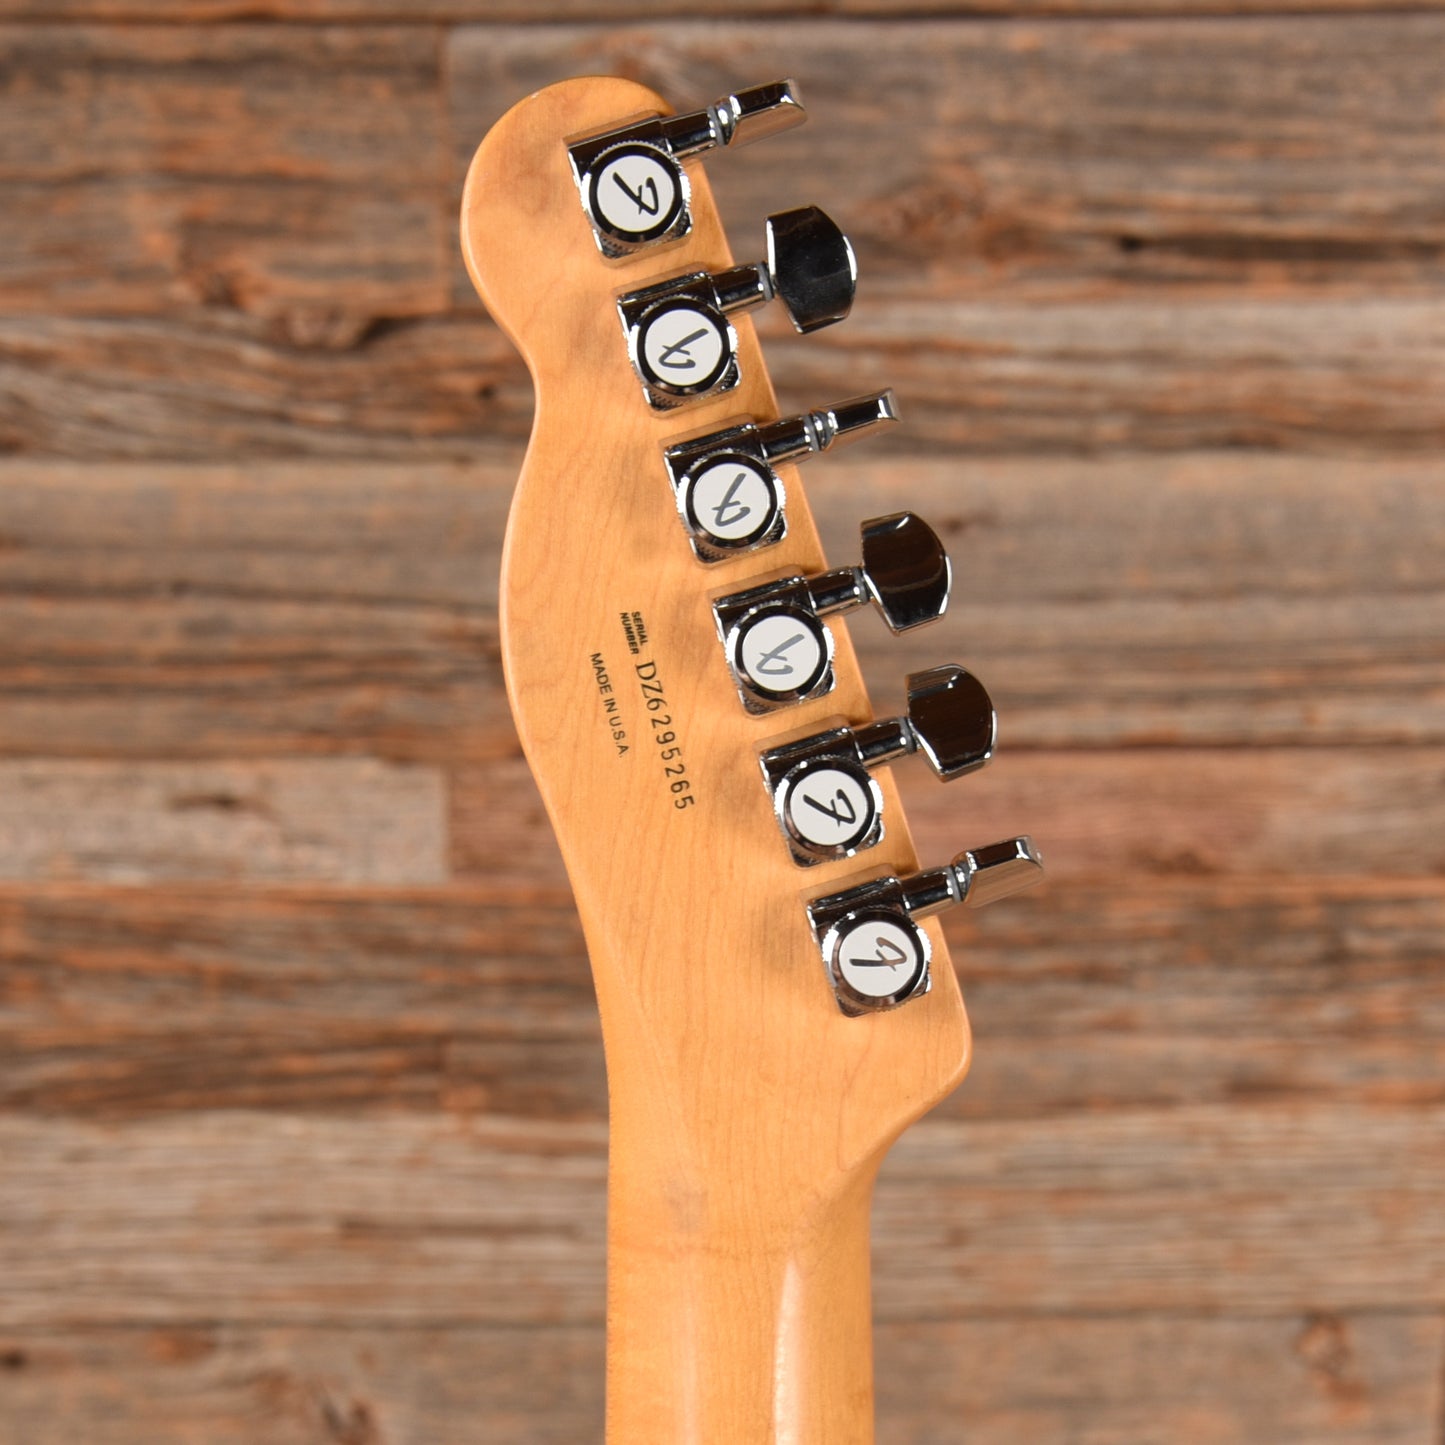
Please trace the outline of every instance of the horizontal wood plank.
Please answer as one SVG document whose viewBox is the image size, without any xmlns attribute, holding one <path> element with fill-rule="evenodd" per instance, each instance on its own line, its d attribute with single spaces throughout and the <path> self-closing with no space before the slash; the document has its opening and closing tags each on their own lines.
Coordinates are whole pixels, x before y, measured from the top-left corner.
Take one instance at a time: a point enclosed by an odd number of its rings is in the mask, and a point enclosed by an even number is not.
<svg viewBox="0 0 1445 1445">
<path fill-rule="evenodd" d="M 451 232 L 438 203 L 447 163 L 438 105 L 440 79 L 436 37 L 424 28 L 8 26 L 0 30 L 7 65 L 0 74 L 0 182 L 8 196 L 0 212 L 0 302 L 7 312 L 147 312 L 200 304 L 292 317 L 293 330 L 354 330 L 374 317 L 432 313 L 445 305 Z"/>
<path fill-rule="evenodd" d="M 1175 1445 L 1179 1441 L 1268 1441 L 1272 1445 L 1435 1445 L 1430 1424 L 1442 1324 L 1430 1317 L 1315 1315 L 1296 1319 L 1007 1319 L 883 1324 L 876 1337 L 880 1445 L 944 1445 L 965 1432 L 970 1445 L 1075 1445 L 1083 1428 L 1090 1445 Z M 329 1329 L 165 1328 L 0 1334 L 0 1426 L 31 1445 L 188 1445 L 203 1437 L 208 1445 L 419 1445 L 484 1437 L 489 1445 L 566 1445 L 599 1437 L 602 1417 L 602 1333 L 597 1328 L 560 1326 L 523 1330 L 472 1328 Z"/>
<path fill-rule="evenodd" d="M 20 468 L 0 472 L 0 752 L 164 758 L 355 752 L 438 762 L 516 753 L 496 649 L 496 576 L 502 530 L 514 478 L 510 467 L 346 468 Z"/>
<path fill-rule="evenodd" d="M 487 24 L 576 22 L 685 21 L 714 15 L 723 19 L 796 19 L 801 7 L 797 0 L 536 0 L 302 0 L 0 0 L 0 18 L 53 21 L 62 19 L 155 23 L 247 21 L 258 17 L 305 22 L 418 23 L 429 21 Z M 1009 16 L 1036 19 L 1102 15 L 1176 18 L 1183 15 L 1370 13 L 1380 10 L 1382 0 L 807 0 L 805 13 L 811 16 L 885 17 L 899 23 L 920 18 L 970 18 Z M 1429 12 L 1441 9 L 1441 0 L 1391 0 L 1392 11 Z"/>
<path fill-rule="evenodd" d="M 446 870 L 446 806 L 443 780 L 436 770 L 360 758 L 196 763 L 0 760 L 0 879 L 80 879 L 128 882 L 171 880 L 280 880 L 357 885 L 440 882 Z"/>
<path fill-rule="evenodd" d="M 533 1324 L 599 1322 L 603 1308 L 605 1131 L 601 1124 L 389 1113 L 355 1117 L 280 1116 L 246 1111 L 102 1122 L 0 1115 L 6 1203 L 0 1234 L 9 1327 L 193 1322 Z M 1287 1315 L 1308 1311 L 1439 1311 L 1445 1306 L 1444 1105 L 1419 1106 L 1296 1105 L 1249 1108 L 1206 1106 L 1020 1122 L 928 1121 L 909 1130 L 886 1163 L 875 1208 L 876 1310 L 884 1320 L 1086 1312 L 1188 1312 Z"/>
<path fill-rule="evenodd" d="M 815 201 L 834 211 L 858 247 L 866 298 L 955 294 L 984 299 L 1080 295 L 1092 306 L 1111 293 L 1250 288 L 1264 294 L 1343 285 L 1361 299 L 1387 286 L 1435 292 L 1445 274 L 1445 168 L 1434 111 L 1445 26 L 1439 15 L 1392 12 L 1299 18 L 1187 18 L 1160 7 L 1151 19 L 1080 19 L 1077 23 L 794 20 L 458 29 L 449 43 L 449 86 L 459 173 L 490 124 L 512 101 L 565 74 L 622 71 L 681 104 L 700 103 L 760 76 L 797 74 L 812 120 L 751 155 L 710 160 L 707 168 L 740 260 L 759 248 L 761 216 L 781 205 Z M 806 176 L 807 195 L 788 190 Z"/>
<path fill-rule="evenodd" d="M 1285 299 L 1234 293 L 1187 302 L 1168 297 L 1031 304 L 978 300 L 860 303 L 846 324 L 817 338 L 786 334 L 777 315 L 766 317 L 768 365 L 788 404 L 836 398 L 842 377 L 850 394 L 893 385 L 910 420 L 895 439 L 898 449 L 966 456 L 983 453 L 1073 454 L 1230 448 L 1309 452 L 1438 451 L 1445 427 L 1438 391 L 1445 376 L 1445 313 L 1435 301 L 1394 297 Z"/>
<path fill-rule="evenodd" d="M 1131 880 L 1124 874 L 1106 883 L 1056 884 L 1013 905 L 948 919 L 947 930 L 977 1036 L 971 1076 L 942 1108 L 949 1116 L 987 1118 L 1214 1103 L 1247 1110 L 1266 1103 L 1325 1099 L 1376 1104 L 1445 1101 L 1445 1002 L 1439 977 L 1445 890 L 1436 878 L 1407 882 L 1307 878 Z"/>
<path fill-rule="evenodd" d="M 154 890 L 28 886 L 0 891 L 0 1109 L 108 1114 L 243 1107 L 315 1111 L 364 1108 L 477 1110 L 529 1117 L 604 1119 L 606 1089 L 596 1004 L 574 908 L 568 894 L 458 890 L 365 894 L 290 886 L 266 890 L 188 886 Z"/>
<path fill-rule="evenodd" d="M 1433 302 L 1398 297 L 1220 298 L 1187 303 L 1166 296 L 1049 304 L 940 299 L 936 304 L 868 301 L 865 293 L 846 325 L 817 337 L 796 338 L 767 319 L 765 352 L 784 406 L 800 410 L 887 385 L 897 388 L 908 421 L 876 454 L 979 456 L 1013 453 L 1046 456 L 1231 449 L 1316 453 L 1438 453 L 1445 428 L 1445 317 Z M 150 461 L 284 458 L 466 461 L 527 439 L 532 391 L 524 365 L 486 317 L 476 312 L 390 323 L 358 332 L 346 319 L 334 336 L 324 315 L 315 338 L 263 317 L 192 310 L 156 318 L 9 316 L 0 321 L 0 451 L 14 455 Z"/>
<path fill-rule="evenodd" d="M 464 456 L 491 437 L 526 432 L 529 389 L 519 362 L 476 310 L 441 317 L 447 290 L 466 309 L 476 304 L 452 254 L 449 183 L 495 112 L 530 86 L 591 65 L 625 64 L 670 92 L 704 95 L 815 54 L 814 122 L 750 157 L 712 165 L 741 254 L 763 211 L 778 206 L 777 175 L 849 175 L 850 195 L 821 195 L 856 235 L 865 285 L 850 325 L 817 342 L 772 336 L 769 356 L 783 390 L 825 394 L 893 381 L 914 409 L 914 448 L 1173 451 L 1202 446 L 1437 448 L 1442 437 L 1441 158 L 1430 129 L 1441 18 L 1392 12 L 1389 16 L 963 24 L 842 21 L 789 25 L 463 27 L 450 46 L 453 140 L 438 135 L 441 74 L 428 28 L 10 26 L 17 53 L 49 84 L 38 96 L 14 81 L 0 171 L 14 191 L 0 280 L 10 313 L 0 333 L 0 447 L 36 453 L 157 457 L 233 455 Z M 887 123 L 855 96 L 883 90 L 895 100 Z M 222 106 L 206 88 L 218 67 L 229 75 Z"/>
<path fill-rule="evenodd" d="M 946 789 L 917 761 L 896 769 L 918 851 L 929 862 L 946 860 L 960 849 L 1028 830 L 1045 853 L 1050 876 L 1062 882 L 1087 879 L 1106 889 L 1117 876 L 1389 876 L 1437 878 L 1445 871 L 1445 750 L 1434 748 L 1218 750 L 1159 748 L 1091 753 L 1052 751 L 1004 753 L 983 771 Z M 560 868 L 550 869 L 537 837 L 543 826 L 538 796 L 522 761 L 457 769 L 453 782 L 453 857 L 458 875 L 496 881 L 563 883 Z M 835 865 L 841 877 L 854 865 Z"/>
<path fill-rule="evenodd" d="M 993 457 L 953 464 L 821 460 L 805 474 L 830 560 L 857 557 L 859 520 L 907 508 L 933 522 L 945 540 L 956 569 L 950 614 L 938 625 L 895 639 L 868 613 L 845 623 L 858 646 L 879 713 L 902 710 L 905 674 L 951 657 L 965 663 L 989 684 L 998 705 L 1003 748 L 1228 743 L 1433 742 L 1438 681 L 1445 658 L 1445 592 L 1432 538 L 1445 532 L 1435 466 L 1211 454 L 1192 458 L 1077 461 Z"/>
<path fill-rule="evenodd" d="M 1290 1299 L 1309 1298 L 1325 1309 L 1388 1298 L 1432 1309 L 1445 1297 L 1445 1219 L 1438 1207 L 1445 1113 L 1437 1105 L 1419 1109 L 1201 1106 L 1158 1116 L 1146 1111 L 1030 1125 L 930 1122 L 909 1130 L 886 1162 L 876 1215 L 877 1237 L 921 1243 L 916 1254 L 901 1242 L 892 1282 L 915 1309 L 944 1316 L 958 1311 L 958 1297 L 1010 1299 L 1013 1307 L 1042 1310 L 1165 1308 L 1277 1311 Z"/>
<path fill-rule="evenodd" d="M 849 621 L 880 713 L 901 708 L 903 676 L 950 656 L 971 666 L 995 693 L 1005 749 L 1044 746 L 1426 743 L 1445 742 L 1445 716 L 1435 702 L 1445 653 L 1445 564 L 1434 539 L 1445 530 L 1445 479 L 1436 461 L 1311 461 L 1217 453 L 1165 461 L 1068 462 L 989 457 L 966 465 L 898 461 L 863 451 L 811 463 L 804 475 L 835 561 L 857 554 L 857 520 L 909 507 L 935 523 L 956 559 L 954 608 L 941 625 L 895 639 L 870 615 Z M 0 471 L 0 754 L 216 758 L 354 752 L 450 766 L 516 757 L 499 667 L 495 602 L 501 539 L 517 463 L 515 456 L 460 466 L 106 466 L 10 463 Z"/>
<path fill-rule="evenodd" d="M 113 1119 L 207 1109 L 331 1111 L 424 1110 L 599 1121 L 606 1117 L 606 1077 L 590 972 L 574 910 L 566 894 L 459 888 L 360 895 L 327 889 L 171 886 L 161 889 L 23 885 L 0 889 L 0 1110 Z M 940 1109 L 945 1117 L 982 1120 L 1231 1103 L 1445 1104 L 1445 990 L 1438 942 L 1445 933 L 1445 891 L 1435 882 L 1291 879 L 1153 880 L 1134 886 L 1123 876 L 1107 887 L 1062 883 L 1006 907 L 946 921 L 977 1034 L 972 1075 Z"/>
<path fill-rule="evenodd" d="M 966 827 L 976 841 L 1012 835 L 1026 825 L 1046 851 L 1054 875 L 1106 881 L 1112 875 L 1330 875 L 1342 877 L 1397 875 L 1439 879 L 1445 871 L 1445 749 L 1360 749 L 1348 752 L 1312 749 L 1217 751 L 1163 749 L 1083 755 L 1064 752 L 1009 754 L 950 795 L 919 767 L 912 768 L 903 783 L 910 824 L 925 857 L 950 856 L 964 843 L 959 831 Z"/>
<path fill-rule="evenodd" d="M 269 319 L 219 307 L 162 318 L 11 315 L 0 321 L 0 452 L 66 456 L 85 460 L 184 459 L 200 462 L 281 457 L 468 461 L 502 441 L 523 442 L 530 428 L 532 391 L 522 362 L 491 322 L 480 315 L 372 325 L 344 312 L 304 310 Z"/>
</svg>

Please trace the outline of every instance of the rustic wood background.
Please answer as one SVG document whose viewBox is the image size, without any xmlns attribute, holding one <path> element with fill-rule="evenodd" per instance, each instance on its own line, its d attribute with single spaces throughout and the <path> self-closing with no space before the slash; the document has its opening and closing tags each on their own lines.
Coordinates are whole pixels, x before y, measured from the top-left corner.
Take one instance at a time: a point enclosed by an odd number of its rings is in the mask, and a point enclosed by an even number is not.
<svg viewBox="0 0 1445 1445">
<path fill-rule="evenodd" d="M 740 251 L 771 208 L 818 200 L 853 233 L 864 276 L 854 319 L 806 341 L 766 330 L 783 402 L 802 406 L 893 383 L 909 418 L 896 440 L 818 463 L 806 480 L 838 558 L 858 518 L 905 501 L 947 528 L 961 581 L 946 628 L 897 644 L 866 619 L 854 626 L 880 707 L 896 703 L 906 668 L 954 656 L 978 668 L 1001 705 L 1004 755 L 987 773 L 946 791 L 908 770 L 909 809 L 928 855 L 1027 826 L 1049 854 L 1043 894 L 950 926 L 979 1041 L 972 1081 L 898 1147 L 881 1184 L 875 1229 L 883 1445 L 1445 1445 L 1445 5 L 1312 0 L 417 0 L 0 0 L 0 1317 L 0 1441 L 10 1445 L 539 1445 L 599 1438 L 606 1087 L 588 972 L 561 867 L 512 736 L 499 681 L 494 603 L 500 531 L 530 416 L 527 376 L 472 297 L 453 242 L 460 175 L 489 122 L 529 89 L 575 72 L 622 71 L 693 103 L 745 81 L 797 74 L 815 117 L 804 129 L 709 168 Z"/>
</svg>

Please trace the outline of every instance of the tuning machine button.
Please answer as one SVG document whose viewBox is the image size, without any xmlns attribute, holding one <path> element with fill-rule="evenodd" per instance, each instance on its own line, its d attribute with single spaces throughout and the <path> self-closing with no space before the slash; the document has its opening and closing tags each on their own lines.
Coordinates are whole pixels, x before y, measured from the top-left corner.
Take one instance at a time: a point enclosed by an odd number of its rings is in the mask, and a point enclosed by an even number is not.
<svg viewBox="0 0 1445 1445">
<path fill-rule="evenodd" d="M 701 110 L 669 117 L 651 117 L 574 142 L 567 148 L 572 171 L 599 248 L 608 259 L 624 258 L 646 248 L 680 239 L 691 230 L 690 185 L 682 160 L 718 147 L 745 145 L 801 124 L 807 117 L 793 81 L 781 80 L 738 91 Z"/>
<path fill-rule="evenodd" d="M 869 769 L 906 754 L 922 752 L 943 780 L 955 779 L 984 766 L 992 756 L 996 739 L 996 717 L 990 698 L 980 682 L 960 666 L 947 665 L 908 677 L 908 714 L 856 728 L 836 728 L 765 750 L 759 760 L 779 824 L 795 862 L 802 866 L 848 857 L 876 844 L 883 837 L 882 794 Z"/>
<path fill-rule="evenodd" d="M 716 624 L 741 700 L 750 712 L 763 713 L 829 692 L 833 685 L 833 638 L 822 618 L 873 603 L 895 634 L 938 619 L 947 607 L 951 570 L 943 545 L 931 528 L 914 514 L 905 512 L 867 521 L 862 526 L 862 563 L 808 576 L 787 577 L 714 600 Z"/>
<path fill-rule="evenodd" d="M 779 541 L 786 533 L 784 485 L 775 468 L 863 437 L 899 420 L 894 394 L 888 390 L 770 423 L 746 422 L 666 448 L 664 458 L 675 492 L 679 512 L 698 560 L 712 564 Z"/>
<path fill-rule="evenodd" d="M 959 854 L 950 864 L 901 878 L 892 876 L 875 879 L 818 899 L 808 905 L 808 915 L 841 1011 L 850 1016 L 890 1008 L 929 991 L 931 945 L 918 920 L 960 903 L 977 908 L 1036 884 L 1042 878 L 1043 862 L 1029 837 L 1018 837 Z"/>
<path fill-rule="evenodd" d="M 621 296 L 618 306 L 631 358 L 650 404 L 661 411 L 731 388 L 738 383 L 737 336 L 727 317 L 779 298 L 798 332 L 808 333 L 846 318 L 856 289 L 856 265 L 851 245 L 836 224 L 819 208 L 809 206 L 767 217 L 767 260 L 715 273 L 697 272 L 671 279 Z"/>
</svg>

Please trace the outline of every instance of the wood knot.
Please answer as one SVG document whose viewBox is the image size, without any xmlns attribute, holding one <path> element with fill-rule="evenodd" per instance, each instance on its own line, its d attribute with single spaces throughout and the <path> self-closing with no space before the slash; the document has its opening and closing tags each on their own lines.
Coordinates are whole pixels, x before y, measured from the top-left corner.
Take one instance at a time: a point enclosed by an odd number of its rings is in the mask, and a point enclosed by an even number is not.
<svg viewBox="0 0 1445 1445">
<path fill-rule="evenodd" d="M 1343 1406 L 1358 1406 L 1363 1403 L 1366 1393 L 1364 1384 L 1355 1371 L 1356 1360 L 1348 1325 L 1333 1313 L 1310 1316 L 1295 1343 L 1295 1351 L 1308 1367 L 1317 1385 L 1332 1399 Z"/>
<path fill-rule="evenodd" d="M 382 1436 L 370 1408 L 362 1402 L 352 1402 L 345 1407 L 330 1399 L 322 1401 L 322 1415 L 328 1438 L 340 1445 L 383 1445 Z"/>
<path fill-rule="evenodd" d="M 964 253 L 979 249 L 987 207 L 984 187 L 978 175 L 968 168 L 952 167 L 945 173 L 920 178 L 893 191 L 874 209 L 872 229 L 875 238 L 894 251 L 906 255 L 935 256 L 943 252 Z"/>
</svg>

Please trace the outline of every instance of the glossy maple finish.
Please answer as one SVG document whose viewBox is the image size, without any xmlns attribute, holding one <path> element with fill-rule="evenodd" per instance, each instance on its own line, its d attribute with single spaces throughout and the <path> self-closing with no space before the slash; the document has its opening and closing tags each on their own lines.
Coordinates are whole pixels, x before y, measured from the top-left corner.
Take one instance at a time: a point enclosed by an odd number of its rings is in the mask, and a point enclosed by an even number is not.
<svg viewBox="0 0 1445 1445">
<path fill-rule="evenodd" d="M 666 415 L 652 412 L 628 363 L 615 295 L 672 274 L 733 264 L 701 165 L 690 162 L 694 231 L 681 245 L 613 265 L 602 261 L 580 207 L 563 140 L 668 107 L 654 93 L 628 81 L 596 78 L 554 84 L 517 105 L 490 132 L 469 169 L 461 233 L 467 265 L 485 303 L 528 360 L 538 397 L 532 440 L 511 510 L 501 588 L 503 654 L 517 727 L 565 856 L 589 948 L 603 1022 L 610 1090 L 608 1438 L 611 1445 L 867 1442 L 873 1438 L 867 1211 L 876 1167 L 897 1133 L 955 1086 L 969 1062 L 968 1026 L 945 944 L 933 922 L 933 992 L 893 1012 L 846 1019 L 835 1005 L 802 905 L 847 878 L 917 866 L 888 770 L 881 768 L 888 836 L 864 858 L 801 871 L 788 860 L 759 777 L 761 744 L 841 718 L 859 724 L 873 717 L 844 624 L 836 622 L 838 688 L 828 697 L 763 719 L 747 716 L 727 675 L 708 600 L 748 581 L 826 566 L 796 470 L 784 467 L 790 532 L 782 545 L 708 569 L 695 562 L 677 517 L 659 451 L 667 440 L 736 418 L 775 419 L 778 410 L 750 321 L 736 318 L 743 383 L 732 393 Z M 679 809 L 653 734 L 674 731 L 695 803 Z M 666 705 L 650 716 L 637 668 L 651 662 Z M 649 640 L 632 656 L 619 618 L 641 613 Z M 602 694 L 593 657 L 600 654 L 614 692 Z M 723 163 L 764 165 L 766 150 Z M 627 732 L 625 754 L 614 741 L 611 717 Z M 784 199 L 833 201 L 846 216 L 846 195 Z"/>
</svg>

